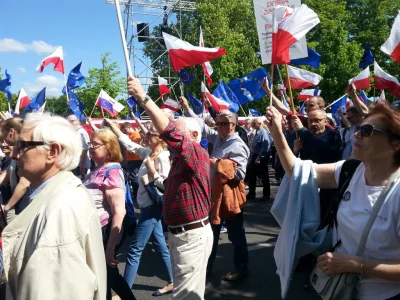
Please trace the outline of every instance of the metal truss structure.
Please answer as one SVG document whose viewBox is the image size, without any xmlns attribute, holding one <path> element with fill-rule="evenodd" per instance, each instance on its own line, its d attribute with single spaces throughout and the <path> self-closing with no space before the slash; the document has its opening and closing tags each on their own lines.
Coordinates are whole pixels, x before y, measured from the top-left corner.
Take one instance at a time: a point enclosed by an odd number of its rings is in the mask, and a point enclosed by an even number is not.
<svg viewBox="0 0 400 300">
<path fill-rule="evenodd" d="M 124 15 L 124 23 L 125 35 L 131 63 L 133 75 L 140 79 L 146 90 L 150 87 L 158 76 L 157 70 L 153 68 L 154 63 L 168 55 L 167 49 L 151 62 L 147 60 L 143 54 L 144 49 L 142 43 L 139 42 L 138 37 L 142 37 L 146 39 L 153 39 L 158 42 L 162 38 L 150 35 L 145 35 L 147 27 L 151 26 L 164 25 L 172 18 L 176 18 L 176 24 L 167 24 L 173 28 L 181 35 L 182 31 L 181 17 L 181 13 L 195 11 L 196 2 L 176 0 L 119 0 L 120 4 L 123 9 Z M 168 77 L 163 77 L 169 81 L 172 92 L 174 86 L 179 83 L 179 78 L 175 77 L 171 75 L 172 68 L 169 64 L 169 72 Z M 144 22 L 148 24 L 139 31 L 137 29 L 137 25 Z M 115 3 L 115 0 L 105 0 L 105 3 Z M 157 49 L 148 49 L 152 51 Z"/>
</svg>

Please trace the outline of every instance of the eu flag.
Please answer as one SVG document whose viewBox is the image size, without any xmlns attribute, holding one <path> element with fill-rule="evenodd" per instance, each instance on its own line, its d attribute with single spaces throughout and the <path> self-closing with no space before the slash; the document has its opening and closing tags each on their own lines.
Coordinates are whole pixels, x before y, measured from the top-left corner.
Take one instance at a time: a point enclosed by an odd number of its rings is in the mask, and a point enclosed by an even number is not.
<svg viewBox="0 0 400 300">
<path fill-rule="evenodd" d="M 79 99 L 72 91 L 69 91 L 69 107 L 73 114 L 81 121 L 82 121 L 85 119 L 85 115 L 83 113 L 85 106 Z"/>
<path fill-rule="evenodd" d="M 268 82 L 270 82 L 269 76 L 267 72 L 264 68 L 259 68 L 247 75 L 242 78 L 236 79 L 229 82 L 229 85 L 232 91 L 235 95 L 238 100 L 239 104 L 243 105 L 249 102 L 262 98 L 266 94 L 262 88 L 262 82 L 265 77 L 268 77 Z"/>
<path fill-rule="evenodd" d="M 126 100 L 127 103 L 130 109 L 134 109 L 132 108 L 136 107 L 137 103 L 137 100 L 132 96 L 127 99 Z"/>
<path fill-rule="evenodd" d="M 26 113 L 30 112 L 34 112 L 39 111 L 39 110 L 45 102 L 46 101 L 45 96 L 46 91 L 46 87 L 45 87 L 33 98 L 29 105 L 25 108 L 23 116 L 25 116 Z"/>
<path fill-rule="evenodd" d="M 372 52 L 370 48 L 370 44 L 368 42 L 365 47 L 365 50 L 359 64 L 359 68 L 364 69 L 369 66 L 369 65 L 374 64 L 374 58 Z"/>
<path fill-rule="evenodd" d="M 315 68 L 319 68 L 320 63 L 321 59 L 321 55 L 316 52 L 312 49 L 308 47 L 307 46 L 308 53 L 308 57 L 298 59 L 294 59 L 290 61 L 291 64 L 298 65 L 307 65 L 311 66 Z"/>
<path fill-rule="evenodd" d="M 344 95 L 340 100 L 335 103 L 330 107 L 332 116 L 335 120 L 337 124 L 340 124 L 340 116 L 339 109 L 341 108 L 344 113 L 346 110 L 347 95 Z"/>
<path fill-rule="evenodd" d="M 138 119 L 141 119 L 141 113 L 139 109 L 137 108 L 134 114 Z"/>
<path fill-rule="evenodd" d="M 11 77 L 7 72 L 7 70 L 5 70 L 6 79 L 0 80 L 0 91 L 1 91 L 7 94 L 8 102 L 10 102 L 12 97 L 12 94 L 10 90 L 11 84 Z"/>
<path fill-rule="evenodd" d="M 112 113 L 114 112 L 112 103 L 111 103 L 105 99 L 100 97 L 99 100 L 100 98 L 100 107 L 106 109 L 107 109 Z"/>
<path fill-rule="evenodd" d="M 80 63 L 71 70 L 68 77 L 67 84 L 68 90 L 72 90 L 79 87 L 84 84 L 85 80 L 85 78 L 80 71 L 80 70 L 82 63 L 81 61 Z M 64 85 L 62 92 L 64 94 L 66 94 L 65 87 Z"/>
<path fill-rule="evenodd" d="M 180 76 L 180 81 L 186 85 L 190 85 L 193 81 L 195 78 L 196 77 L 184 69 L 183 68 L 179 70 Z"/>
<path fill-rule="evenodd" d="M 368 98 L 364 91 L 362 90 L 358 97 L 366 104 L 367 104 L 368 100 Z"/>
<path fill-rule="evenodd" d="M 199 115 L 200 114 L 203 112 L 203 104 L 200 100 L 196 98 L 188 91 L 187 90 L 188 101 L 190 104 L 195 114 Z"/>
<path fill-rule="evenodd" d="M 255 109 L 250 108 L 249 111 L 252 116 L 257 117 L 261 116 L 260 112 Z"/>
<path fill-rule="evenodd" d="M 230 88 L 222 81 L 221 80 L 214 92 L 213 95 L 225 101 L 230 104 L 229 110 L 235 113 L 237 113 L 239 109 L 238 100 L 237 98 Z"/>
</svg>

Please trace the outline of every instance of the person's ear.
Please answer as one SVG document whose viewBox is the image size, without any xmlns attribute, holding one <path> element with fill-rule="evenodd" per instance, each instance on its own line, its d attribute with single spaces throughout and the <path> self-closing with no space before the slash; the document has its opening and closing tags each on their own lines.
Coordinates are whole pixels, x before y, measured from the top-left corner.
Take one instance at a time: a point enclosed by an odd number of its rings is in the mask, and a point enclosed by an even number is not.
<svg viewBox="0 0 400 300">
<path fill-rule="evenodd" d="M 194 139 L 197 140 L 198 134 L 198 132 L 196 131 L 192 131 L 191 133 Z"/>
<path fill-rule="evenodd" d="M 60 155 L 62 151 L 62 146 L 58 143 L 54 142 L 49 145 L 50 149 L 48 152 L 47 159 L 48 163 L 54 163 Z"/>
</svg>

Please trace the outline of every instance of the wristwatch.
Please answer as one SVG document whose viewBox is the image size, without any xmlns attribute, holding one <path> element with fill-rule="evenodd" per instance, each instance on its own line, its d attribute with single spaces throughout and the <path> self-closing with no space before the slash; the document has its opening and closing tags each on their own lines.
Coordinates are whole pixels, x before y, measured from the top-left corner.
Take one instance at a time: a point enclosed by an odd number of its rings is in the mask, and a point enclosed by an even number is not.
<svg viewBox="0 0 400 300">
<path fill-rule="evenodd" d="M 152 100 L 149 95 L 146 94 L 145 98 L 144 98 L 142 102 L 141 100 L 141 105 L 144 106 L 145 106 L 147 102 Z"/>
</svg>

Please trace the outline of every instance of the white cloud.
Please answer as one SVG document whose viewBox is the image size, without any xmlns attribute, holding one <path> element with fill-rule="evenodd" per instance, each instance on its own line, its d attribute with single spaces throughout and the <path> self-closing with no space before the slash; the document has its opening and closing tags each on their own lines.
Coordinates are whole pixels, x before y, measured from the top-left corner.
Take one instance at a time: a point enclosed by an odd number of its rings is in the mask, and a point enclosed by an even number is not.
<svg viewBox="0 0 400 300">
<path fill-rule="evenodd" d="M 19 67 L 18 69 L 17 67 L 17 72 L 20 73 L 27 73 L 27 70 L 23 67 Z"/>
<path fill-rule="evenodd" d="M 38 54 L 45 54 L 43 53 L 49 54 L 55 51 L 57 47 L 49 44 L 43 41 L 34 41 L 29 44 L 26 44 L 15 40 L 10 38 L 3 38 L 5 39 L 0 39 L 0 52 L 30 52 L 28 51 L 34 52 Z"/>
<path fill-rule="evenodd" d="M 29 96 L 32 96 L 37 93 L 45 87 L 46 87 L 46 96 L 49 97 L 55 96 L 56 97 L 61 95 L 61 91 L 63 86 L 64 86 L 64 82 L 63 80 L 51 75 L 42 75 L 35 79 L 36 80 L 32 83 L 24 83 L 23 86 L 24 88 L 27 92 Z"/>
</svg>

